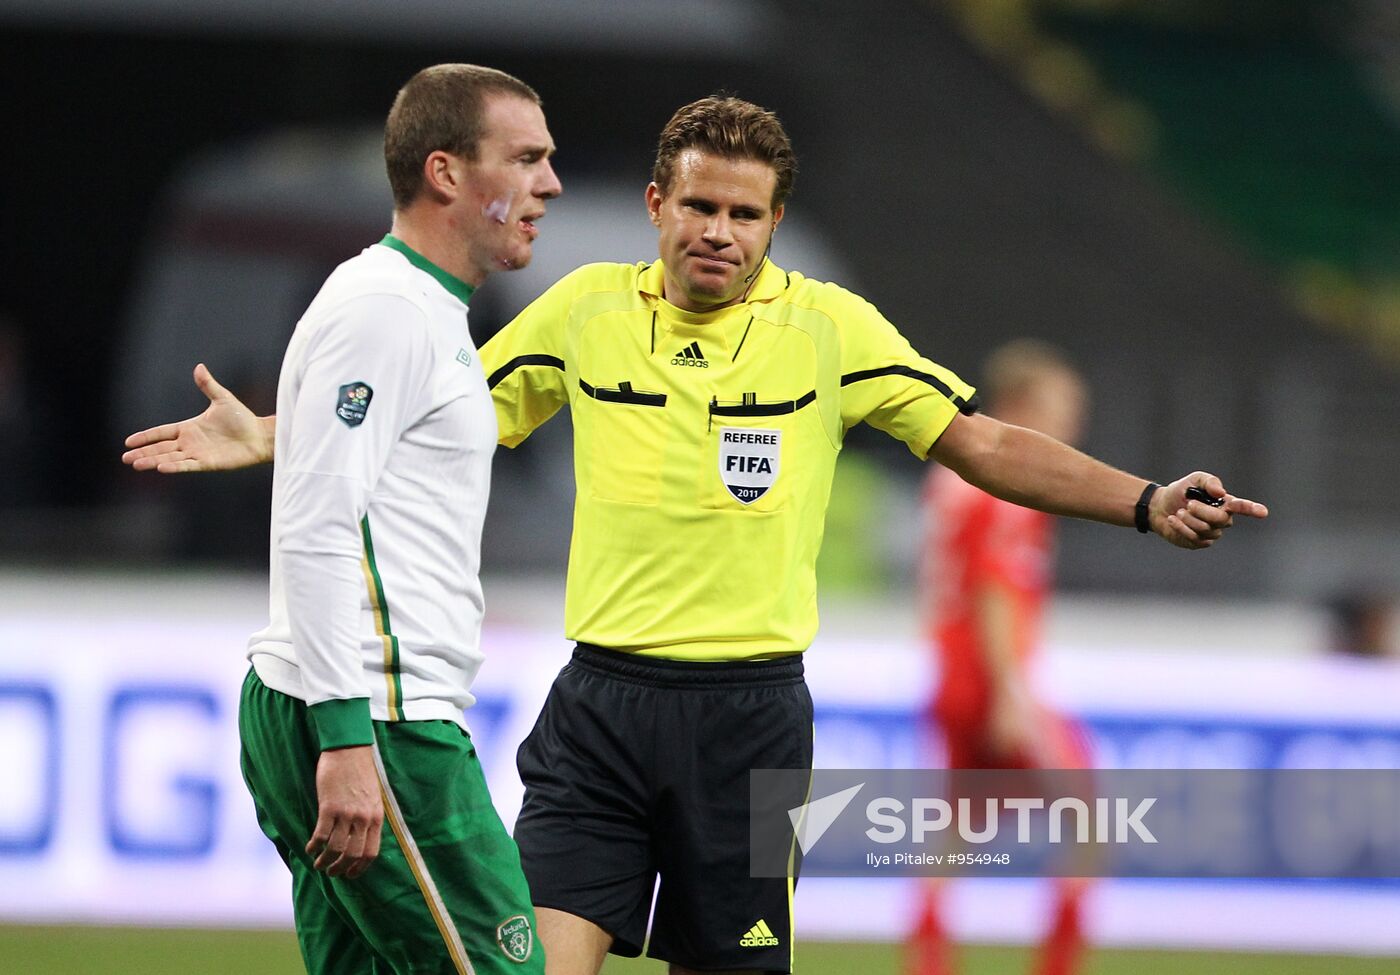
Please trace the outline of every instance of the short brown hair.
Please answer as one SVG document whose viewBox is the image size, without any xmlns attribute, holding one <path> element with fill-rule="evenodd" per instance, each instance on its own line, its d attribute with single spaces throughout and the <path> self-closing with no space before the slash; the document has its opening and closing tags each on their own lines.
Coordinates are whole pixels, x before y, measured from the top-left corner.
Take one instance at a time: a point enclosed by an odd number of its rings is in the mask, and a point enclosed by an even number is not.
<svg viewBox="0 0 1400 975">
<path fill-rule="evenodd" d="M 417 197 L 422 185 L 424 162 L 430 153 L 441 150 L 474 161 L 481 139 L 485 133 L 484 112 L 488 96 L 496 94 L 515 96 L 540 105 L 540 98 L 533 89 L 515 77 L 495 69 L 469 64 L 440 64 L 420 70 L 398 92 L 386 122 L 384 140 L 385 164 L 396 208 L 405 207 Z"/>
<path fill-rule="evenodd" d="M 775 209 L 783 204 L 792 190 L 797 168 L 789 137 L 775 113 L 733 96 L 714 95 L 685 105 L 674 114 L 661 133 L 652 178 L 663 192 L 669 191 L 676 159 L 685 149 L 694 148 L 730 159 L 752 159 L 769 165 L 775 171 L 776 179 L 771 206 Z"/>
</svg>

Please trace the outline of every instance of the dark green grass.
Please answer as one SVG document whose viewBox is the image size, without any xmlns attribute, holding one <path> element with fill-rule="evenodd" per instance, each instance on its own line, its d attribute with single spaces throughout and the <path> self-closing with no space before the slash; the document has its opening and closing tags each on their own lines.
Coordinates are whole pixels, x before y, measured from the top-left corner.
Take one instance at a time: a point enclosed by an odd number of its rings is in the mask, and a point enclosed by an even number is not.
<svg viewBox="0 0 1400 975">
<path fill-rule="evenodd" d="M 289 932 L 0 925 L 0 971 L 39 975 L 187 975 L 296 975 L 302 971 L 294 937 Z M 1209 952 L 1103 950 L 1093 953 L 1083 975 L 1396 975 L 1400 970 L 1400 959 L 1388 959 Z M 899 948 L 888 944 L 810 942 L 799 946 L 797 971 L 802 975 L 900 975 Z M 971 946 L 961 950 L 962 975 L 1010 975 L 1028 971 L 1032 953 L 1024 949 L 999 946 Z M 659 975 L 664 969 L 658 961 L 613 959 L 604 967 L 604 975 Z"/>
</svg>

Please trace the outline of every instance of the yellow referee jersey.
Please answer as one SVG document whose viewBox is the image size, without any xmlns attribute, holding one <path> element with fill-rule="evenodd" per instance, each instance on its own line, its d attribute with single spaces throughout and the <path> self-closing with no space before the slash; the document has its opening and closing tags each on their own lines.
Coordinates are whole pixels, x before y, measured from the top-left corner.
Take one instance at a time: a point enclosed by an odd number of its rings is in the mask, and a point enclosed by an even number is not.
<svg viewBox="0 0 1400 975">
<path fill-rule="evenodd" d="M 514 447 L 565 404 L 572 412 L 577 491 L 566 595 L 566 633 L 573 640 L 662 658 L 735 661 L 805 651 L 817 630 L 815 568 L 836 461 L 845 431 L 863 420 L 903 441 L 921 460 L 958 411 L 970 412 L 973 389 L 951 372 L 921 356 L 871 304 L 843 289 L 765 264 L 744 303 L 708 313 L 685 312 L 663 298 L 663 266 L 594 263 L 572 272 L 534 302 L 480 350 L 498 416 L 500 443 Z"/>
</svg>

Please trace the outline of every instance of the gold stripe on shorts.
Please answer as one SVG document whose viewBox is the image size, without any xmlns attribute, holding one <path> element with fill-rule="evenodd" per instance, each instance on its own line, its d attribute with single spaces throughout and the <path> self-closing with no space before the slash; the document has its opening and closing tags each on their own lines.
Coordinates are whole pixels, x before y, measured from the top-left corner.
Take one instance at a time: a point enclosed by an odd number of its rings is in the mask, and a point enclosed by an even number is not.
<svg viewBox="0 0 1400 975">
<path fill-rule="evenodd" d="M 443 939 L 458 975 L 476 975 L 460 937 L 409 829 L 388 780 L 378 746 L 374 744 L 372 749 L 384 802 L 386 817 Z"/>
</svg>

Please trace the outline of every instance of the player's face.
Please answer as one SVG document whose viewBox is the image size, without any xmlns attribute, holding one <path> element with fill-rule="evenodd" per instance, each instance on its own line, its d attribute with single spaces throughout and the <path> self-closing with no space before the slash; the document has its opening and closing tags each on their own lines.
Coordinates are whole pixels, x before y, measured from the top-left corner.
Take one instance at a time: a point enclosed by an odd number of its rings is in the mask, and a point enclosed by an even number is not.
<svg viewBox="0 0 1400 975">
<path fill-rule="evenodd" d="M 1088 394 L 1083 384 L 1076 376 L 1057 371 L 1047 373 L 1029 387 L 1027 394 L 1029 421 L 1025 424 L 1066 443 L 1077 444 L 1083 435 L 1088 412 Z"/>
<path fill-rule="evenodd" d="M 541 108 L 529 100 L 509 95 L 494 95 L 487 99 L 484 111 L 485 133 L 479 143 L 477 160 L 464 162 L 464 191 L 452 218 L 467 242 L 474 267 L 482 280 L 493 271 L 521 269 L 529 263 L 538 229 L 534 224 L 545 214 L 545 201 L 558 196 L 563 189 L 549 161 L 555 149 Z"/>
<path fill-rule="evenodd" d="M 770 207 L 777 176 L 769 164 L 749 159 L 730 159 L 687 148 L 676 159 L 671 186 L 664 192 L 655 182 L 648 186 L 646 197 L 651 219 L 660 231 L 659 250 L 666 271 L 665 296 L 672 304 L 689 311 L 706 311 L 742 301 L 762 262 L 774 229 L 782 219 L 783 209 Z"/>
</svg>

